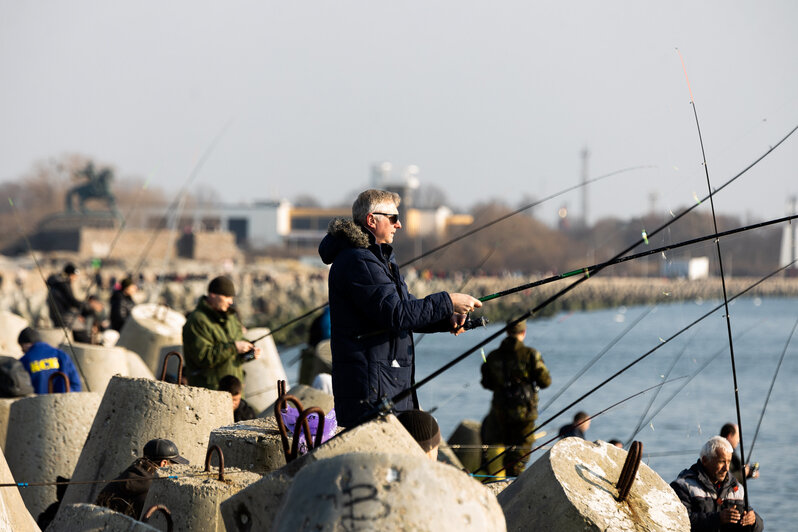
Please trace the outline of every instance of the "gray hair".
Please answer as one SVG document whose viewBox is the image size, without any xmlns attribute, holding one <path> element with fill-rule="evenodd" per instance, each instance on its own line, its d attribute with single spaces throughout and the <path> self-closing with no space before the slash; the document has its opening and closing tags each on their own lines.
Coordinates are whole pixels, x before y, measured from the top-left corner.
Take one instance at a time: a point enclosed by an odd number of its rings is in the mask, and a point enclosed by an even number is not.
<svg viewBox="0 0 798 532">
<path fill-rule="evenodd" d="M 360 193 L 352 206 L 352 215 L 355 222 L 365 225 L 367 215 L 375 210 L 380 204 L 392 203 L 398 208 L 402 198 L 397 193 L 383 190 L 370 189 Z"/>
<path fill-rule="evenodd" d="M 700 453 L 700 457 L 709 459 L 714 458 L 718 451 L 722 450 L 728 453 L 733 453 L 733 448 L 726 438 L 719 436 L 714 436 L 704 444 Z"/>
</svg>

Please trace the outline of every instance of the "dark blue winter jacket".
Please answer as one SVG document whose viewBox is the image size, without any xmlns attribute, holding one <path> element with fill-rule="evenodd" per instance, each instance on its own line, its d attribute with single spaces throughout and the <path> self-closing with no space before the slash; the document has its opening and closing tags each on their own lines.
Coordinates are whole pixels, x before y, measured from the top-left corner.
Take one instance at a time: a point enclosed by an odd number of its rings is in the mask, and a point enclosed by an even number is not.
<svg viewBox="0 0 798 532">
<path fill-rule="evenodd" d="M 387 244 L 376 245 L 372 234 L 351 220 L 337 219 L 332 222 L 318 249 L 323 262 L 331 265 L 328 283 L 331 320 L 332 378 L 338 424 L 346 427 L 355 425 L 382 396 L 391 398 L 414 384 L 414 346 L 412 332 L 432 332 L 449 330 L 454 307 L 447 292 L 438 292 L 419 300 L 410 294 L 400 273 L 391 246 Z M 396 411 L 418 408 L 417 397 L 414 393 L 395 404 Z"/>
<path fill-rule="evenodd" d="M 70 385 L 70 391 L 77 392 L 82 390 L 80 377 L 69 355 L 63 351 L 55 348 L 44 342 L 36 342 L 20 360 L 26 370 L 30 373 L 33 388 L 36 394 L 47 394 L 50 375 L 59 371 L 66 374 Z M 62 378 L 55 378 L 53 385 L 54 393 L 65 393 L 65 386 Z"/>
</svg>

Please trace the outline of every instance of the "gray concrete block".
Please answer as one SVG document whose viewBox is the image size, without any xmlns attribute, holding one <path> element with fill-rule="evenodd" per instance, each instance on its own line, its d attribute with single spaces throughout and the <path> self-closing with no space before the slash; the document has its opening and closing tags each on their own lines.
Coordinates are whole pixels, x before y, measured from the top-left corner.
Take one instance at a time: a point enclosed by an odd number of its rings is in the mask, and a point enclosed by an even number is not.
<svg viewBox="0 0 798 532">
<path fill-rule="evenodd" d="M 262 418 L 240 422 L 215 429 L 210 433 L 209 446 L 218 445 L 223 451 L 226 465 L 257 473 L 262 475 L 280 468 L 286 464 L 279 431 L 273 415 Z"/>
<path fill-rule="evenodd" d="M 0 355 L 11 356 L 18 359 L 23 355 L 21 348 L 17 342 L 19 334 L 24 328 L 28 326 L 28 321 L 22 317 L 6 310 L 0 310 Z"/>
<path fill-rule="evenodd" d="M 12 405 L 24 397 L 15 397 L 13 398 L 0 398 L 0 448 L 5 449 L 11 409 Z M 26 397 L 34 397 L 36 394 L 32 394 Z"/>
<path fill-rule="evenodd" d="M 52 481 L 59 475 L 70 479 L 101 401 L 101 395 L 91 392 L 40 395 L 21 399 L 11 406 L 9 420 L 8 442 L 5 453 L 9 467 L 17 481 L 30 483 Z M 56 500 L 56 486 L 32 486 L 21 489 L 22 497 L 32 516 L 36 517 Z"/>
<path fill-rule="evenodd" d="M 185 323 L 185 317 L 181 314 L 164 306 L 146 303 L 135 306 L 121 330 L 117 346 L 129 349 L 137 353 L 156 376 L 160 376 L 159 357 L 162 347 L 176 345 L 182 345 L 182 328 Z"/>
<path fill-rule="evenodd" d="M 448 439 L 448 444 L 451 446 L 454 453 L 467 470 L 473 472 L 480 468 L 482 461 L 482 452 L 480 447 L 482 443 L 480 434 L 481 422 L 473 420 L 463 420 Z"/>
<path fill-rule="evenodd" d="M 138 378 L 112 377 L 104 395 L 72 477 L 74 481 L 105 480 L 114 478 L 141 455 L 145 443 L 154 438 L 167 438 L 176 443 L 181 454 L 193 463 L 204 463 L 209 434 L 216 427 L 233 424 L 232 401 L 229 393 Z M 104 484 L 71 484 L 64 497 L 64 503 L 94 502 Z"/>
<path fill-rule="evenodd" d="M 557 443 L 497 496 L 505 514 L 508 530 L 594 531 L 613 530 L 635 530 L 658 531 L 689 530 L 690 524 L 685 508 L 668 484 L 644 463 L 640 465 L 626 501 L 618 502 L 616 484 L 628 452 L 604 442 L 589 442 L 579 438 L 565 438 Z"/>
<path fill-rule="evenodd" d="M 40 530 L 35 521 L 27 509 L 20 494 L 19 488 L 13 487 L 0 488 L 0 531 L 5 532 L 39 532 Z M 0 483 L 16 483 L 8 466 L 4 455 L 0 452 Z"/>
<path fill-rule="evenodd" d="M 114 375 L 128 376 L 128 359 L 127 350 L 119 347 L 108 347 L 83 343 L 74 342 L 70 344 L 62 344 L 57 347 L 69 355 L 79 370 L 84 387 L 87 391 L 96 392 L 102 395 Z"/>
<path fill-rule="evenodd" d="M 121 513 L 116 512 L 106 508 L 89 504 L 80 503 L 76 504 L 62 505 L 58 514 L 47 529 L 48 532 L 159 532 L 159 529 L 143 523 Z"/>
<path fill-rule="evenodd" d="M 228 532 L 238 531 L 243 532 L 269 530 L 282 500 L 291 485 L 292 477 L 281 471 L 276 471 L 265 475 L 262 479 L 225 500 L 220 504 L 220 511 Z"/>
<path fill-rule="evenodd" d="M 175 532 L 201 531 L 206 532 L 225 532 L 225 528 L 219 508 L 220 503 L 248 486 L 261 479 L 261 475 L 228 467 L 225 455 L 224 481 L 218 480 L 218 468 L 212 467 L 210 474 L 205 473 L 203 467 L 187 465 L 174 465 L 159 469 L 158 473 L 159 477 L 174 476 L 178 477 L 154 481 L 148 493 L 144 506 L 145 511 L 156 504 L 164 504 L 171 512 Z M 165 529 L 166 521 L 162 515 L 155 514 L 148 522 L 159 529 Z"/>
<path fill-rule="evenodd" d="M 269 335 L 257 341 L 255 345 L 261 348 L 262 353 L 259 358 L 245 363 L 243 367 L 245 376 L 243 396 L 252 407 L 258 412 L 263 411 L 269 405 L 274 403 L 278 397 L 277 384 L 279 380 L 288 380 L 273 338 Z M 255 328 L 247 331 L 245 335 L 246 339 L 256 339 L 270 332 L 268 328 Z"/>
<path fill-rule="evenodd" d="M 350 453 L 312 463 L 297 473 L 277 512 L 271 529 L 277 531 L 314 530 L 346 530 L 355 529 L 388 531 L 399 530 L 426 530 L 439 532 L 488 531 L 506 531 L 504 516 L 495 496 L 467 475 L 449 466 L 431 461 L 423 456 L 371 453 Z"/>
</svg>

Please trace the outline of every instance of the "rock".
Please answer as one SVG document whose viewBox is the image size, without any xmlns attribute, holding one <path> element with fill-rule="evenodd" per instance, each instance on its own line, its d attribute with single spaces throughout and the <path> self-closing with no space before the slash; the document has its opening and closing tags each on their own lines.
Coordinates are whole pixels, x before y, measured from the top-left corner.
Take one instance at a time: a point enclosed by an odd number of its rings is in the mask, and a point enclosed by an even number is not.
<svg viewBox="0 0 798 532">
<path fill-rule="evenodd" d="M 616 484 L 627 455 L 626 451 L 601 441 L 594 443 L 572 437 L 561 440 L 497 496 L 506 516 L 508 530 L 544 530 L 569 532 L 574 530 L 597 531 L 659 531 L 690 530 L 689 519 L 685 508 L 668 484 L 644 463 L 640 465 L 626 501 L 616 501 L 617 492 Z"/>
</svg>

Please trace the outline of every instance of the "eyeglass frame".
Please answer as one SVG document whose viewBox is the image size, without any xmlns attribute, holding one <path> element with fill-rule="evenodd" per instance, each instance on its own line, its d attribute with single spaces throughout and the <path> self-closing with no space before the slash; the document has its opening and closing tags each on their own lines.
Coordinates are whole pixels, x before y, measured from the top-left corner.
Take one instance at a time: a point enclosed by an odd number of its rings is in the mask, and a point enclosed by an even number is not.
<svg viewBox="0 0 798 532">
<path fill-rule="evenodd" d="M 379 212 L 373 212 L 370 214 L 375 215 L 381 215 L 386 217 L 391 224 L 395 224 L 400 221 L 399 220 L 399 214 L 397 213 L 392 214 Z"/>
</svg>

